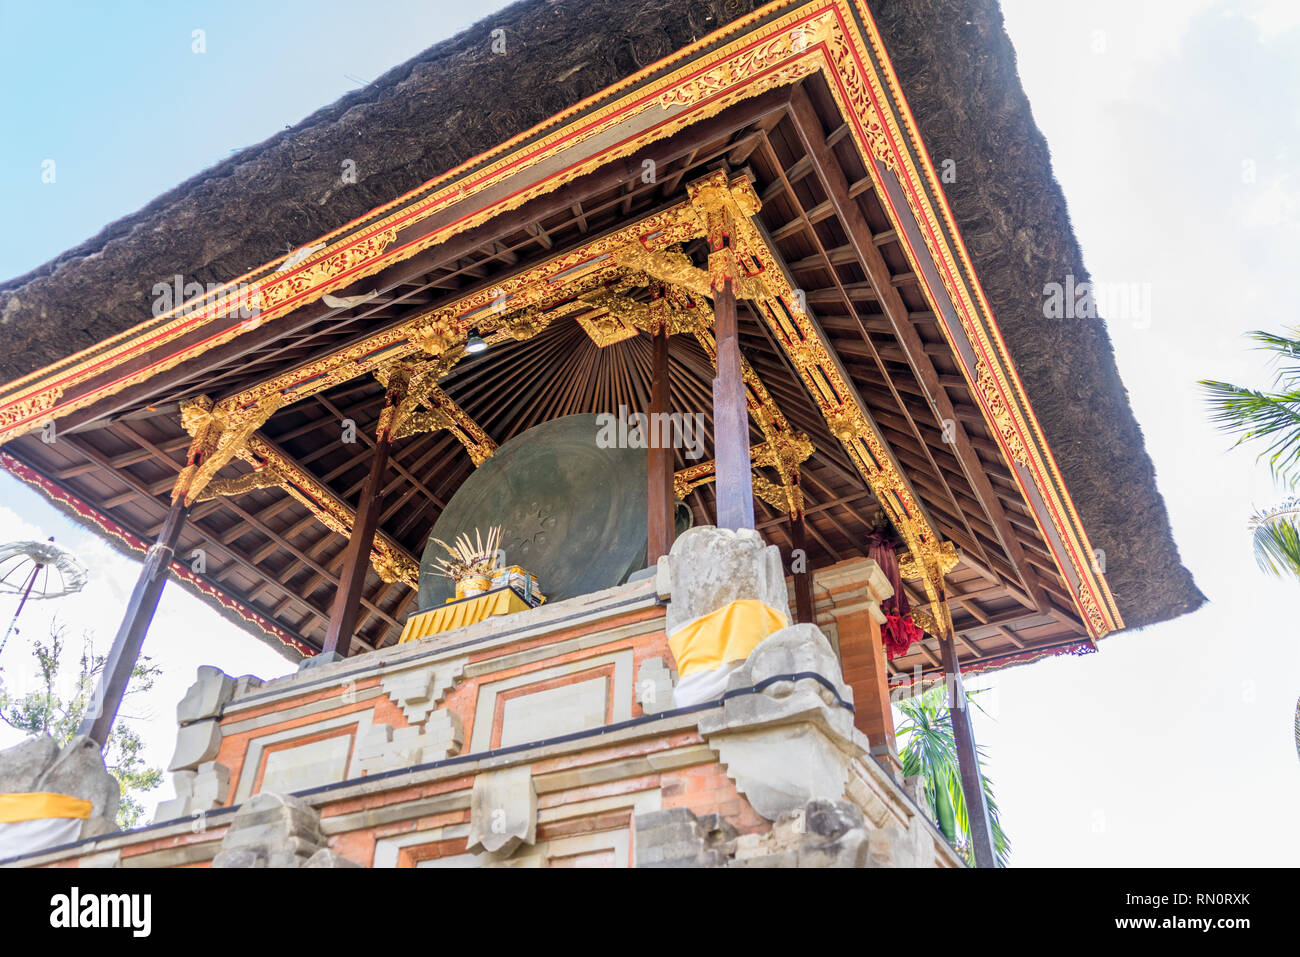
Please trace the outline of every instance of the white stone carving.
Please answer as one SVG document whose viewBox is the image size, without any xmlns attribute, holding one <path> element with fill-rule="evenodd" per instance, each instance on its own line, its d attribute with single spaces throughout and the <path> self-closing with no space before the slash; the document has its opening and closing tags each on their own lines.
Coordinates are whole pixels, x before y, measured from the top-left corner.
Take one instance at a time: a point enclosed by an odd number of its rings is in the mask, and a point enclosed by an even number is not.
<svg viewBox="0 0 1300 957">
<path fill-rule="evenodd" d="M 638 669 L 635 685 L 637 701 L 641 704 L 643 712 L 648 715 L 661 713 L 673 709 L 673 675 L 666 662 L 661 657 L 653 657 L 643 661 Z"/>
<path fill-rule="evenodd" d="M 498 857 L 508 857 L 522 844 L 534 845 L 536 837 L 537 796 L 529 765 L 522 765 L 511 768 L 482 772 L 475 778 L 471 799 L 471 817 L 467 848 L 474 853 L 486 852 Z"/>
<path fill-rule="evenodd" d="M 386 674 L 381 678 L 381 684 L 385 692 L 402 710 L 408 721 L 414 725 L 422 724 L 463 672 L 466 660 L 462 658 L 454 661 L 420 665 Z"/>
</svg>

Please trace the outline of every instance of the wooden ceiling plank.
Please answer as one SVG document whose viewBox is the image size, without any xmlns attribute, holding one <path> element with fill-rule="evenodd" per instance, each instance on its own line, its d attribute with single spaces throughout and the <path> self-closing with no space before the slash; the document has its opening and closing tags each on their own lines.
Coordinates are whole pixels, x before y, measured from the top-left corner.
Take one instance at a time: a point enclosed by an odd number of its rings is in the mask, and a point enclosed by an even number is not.
<svg viewBox="0 0 1300 957">
<path fill-rule="evenodd" d="M 871 239 L 871 230 L 856 200 L 848 195 L 849 186 L 821 131 L 821 122 L 807 92 L 801 86 L 792 91 L 791 110 L 793 124 L 824 188 L 836 205 L 838 216 L 870 279 L 876 287 L 886 314 L 893 324 L 896 338 L 927 391 L 939 421 L 950 420 L 956 432 L 953 449 L 967 474 L 967 480 L 980 496 L 985 511 L 993 522 L 1003 548 L 1021 580 L 1038 607 L 1042 608 L 1048 599 L 1038 575 L 1029 566 L 1018 536 L 1011 527 L 998 497 L 991 486 L 944 389 L 937 383 L 937 373 L 915 329 L 907 319 L 908 310 L 892 283 L 893 276 L 879 249 Z"/>
</svg>

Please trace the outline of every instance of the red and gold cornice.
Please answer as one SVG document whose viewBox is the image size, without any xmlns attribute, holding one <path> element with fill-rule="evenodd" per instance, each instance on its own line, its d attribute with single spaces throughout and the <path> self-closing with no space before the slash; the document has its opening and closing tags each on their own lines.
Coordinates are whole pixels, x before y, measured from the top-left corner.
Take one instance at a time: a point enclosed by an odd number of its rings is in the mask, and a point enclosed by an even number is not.
<svg viewBox="0 0 1300 957">
<path fill-rule="evenodd" d="M 1093 638 L 1124 625 L 1104 577 L 1094 566 L 1092 548 L 1013 365 L 869 10 L 861 0 L 777 0 L 432 181 L 307 246 L 314 251 L 287 268 L 282 258 L 244 275 L 188 313 L 171 312 L 0 389 L 0 441 L 92 404 L 404 259 L 709 117 L 742 100 L 818 72 L 824 76 L 934 312 Z M 348 362 L 360 365 L 393 357 L 351 348 Z M 255 317 L 233 325 L 228 316 L 237 306 L 260 305 Z M 201 330 L 210 334 L 182 350 L 172 344 Z M 591 139 L 619 128 L 630 131 L 626 137 L 607 136 L 593 149 Z M 130 360 L 135 371 L 119 378 L 111 373 Z M 441 217 L 436 228 L 418 228 L 434 215 Z M 848 410 L 845 430 L 860 425 Z M 887 452 L 867 445 L 866 456 Z M 390 347 L 407 339 L 394 332 Z"/>
</svg>

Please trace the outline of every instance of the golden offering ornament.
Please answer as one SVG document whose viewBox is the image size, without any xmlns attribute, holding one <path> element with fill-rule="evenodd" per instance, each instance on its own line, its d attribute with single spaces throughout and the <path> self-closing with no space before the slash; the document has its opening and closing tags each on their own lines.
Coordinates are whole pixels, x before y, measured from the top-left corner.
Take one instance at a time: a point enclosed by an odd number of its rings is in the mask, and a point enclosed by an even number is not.
<svg viewBox="0 0 1300 957">
<path fill-rule="evenodd" d="M 467 533 L 461 533 L 453 546 L 440 539 L 434 539 L 448 554 L 448 558 L 436 560 L 438 572 L 456 584 L 456 597 L 460 598 L 483 593 L 489 589 L 498 566 L 502 526 L 493 526 L 488 530 L 485 542 L 478 529 L 474 528 L 474 541 L 470 541 Z"/>
</svg>

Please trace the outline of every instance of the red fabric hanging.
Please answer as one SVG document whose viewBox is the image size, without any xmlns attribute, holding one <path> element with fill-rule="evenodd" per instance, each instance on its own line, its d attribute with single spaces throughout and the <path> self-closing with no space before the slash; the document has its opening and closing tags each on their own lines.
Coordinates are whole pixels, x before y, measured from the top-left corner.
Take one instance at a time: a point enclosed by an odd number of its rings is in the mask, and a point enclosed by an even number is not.
<svg viewBox="0 0 1300 957">
<path fill-rule="evenodd" d="M 886 614 L 886 621 L 882 628 L 882 638 L 889 660 L 906 655 L 912 643 L 921 640 L 923 636 L 923 630 L 909 617 Z"/>
<path fill-rule="evenodd" d="M 898 565 L 896 551 L 898 540 L 889 529 L 880 529 L 868 534 L 869 557 L 876 561 L 893 588 L 893 595 L 882 603 L 881 608 L 886 617 L 882 630 L 882 640 L 889 659 L 905 655 L 911 644 L 923 638 L 923 630 L 912 620 L 909 602 L 903 587 Z"/>
</svg>

